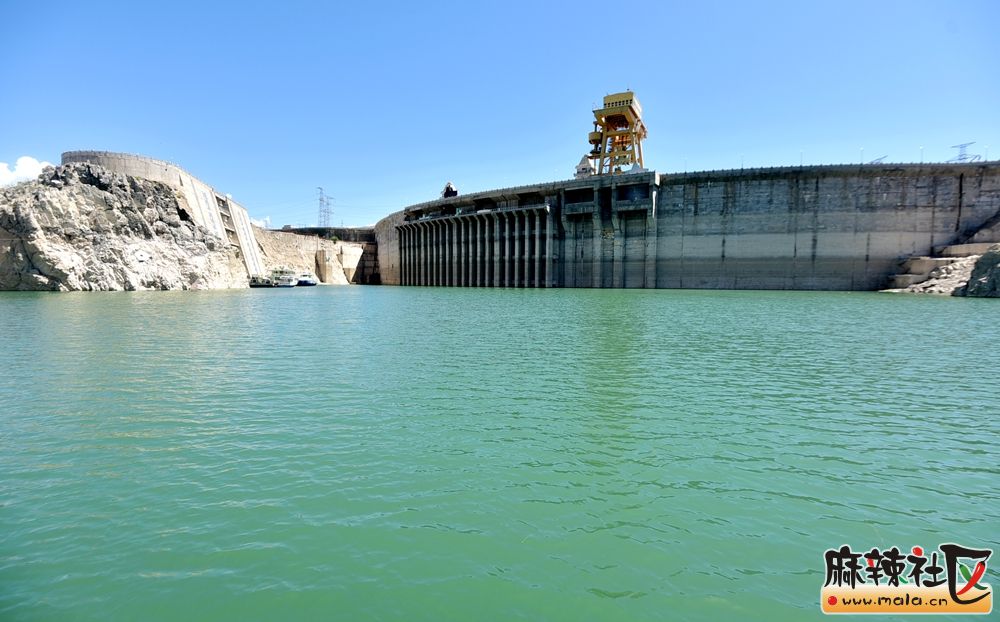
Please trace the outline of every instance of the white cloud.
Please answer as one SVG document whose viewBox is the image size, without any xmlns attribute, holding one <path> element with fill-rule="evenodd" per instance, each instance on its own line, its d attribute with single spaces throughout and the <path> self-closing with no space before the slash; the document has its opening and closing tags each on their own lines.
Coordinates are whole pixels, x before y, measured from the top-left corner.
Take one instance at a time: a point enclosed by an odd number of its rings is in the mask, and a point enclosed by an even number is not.
<svg viewBox="0 0 1000 622">
<path fill-rule="evenodd" d="M 44 161 L 40 162 L 34 158 L 29 156 L 22 156 L 17 159 L 13 169 L 10 169 L 8 163 L 0 162 L 0 187 L 14 184 L 23 181 L 35 179 L 46 166 L 53 166 L 52 164 Z"/>
<path fill-rule="evenodd" d="M 254 225 L 260 228 L 264 229 L 268 229 L 271 225 L 271 219 L 269 216 L 262 219 L 258 219 L 250 218 L 250 222 Z"/>
</svg>

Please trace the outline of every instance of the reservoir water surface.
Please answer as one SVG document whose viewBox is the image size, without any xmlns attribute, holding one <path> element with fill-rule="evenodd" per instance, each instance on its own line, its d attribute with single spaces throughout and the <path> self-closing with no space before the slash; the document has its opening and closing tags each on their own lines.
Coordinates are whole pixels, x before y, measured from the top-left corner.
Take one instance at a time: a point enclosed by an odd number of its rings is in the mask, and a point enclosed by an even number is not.
<svg viewBox="0 0 1000 622">
<path fill-rule="evenodd" d="M 0 293 L 0 620 L 336 619 L 341 620 L 819 620 L 824 551 L 847 543 L 857 550 L 957 542 L 1000 551 L 1000 310 L 997 301 L 853 293 L 602 290 L 497 290 L 373 287 L 323 287 L 288 290 L 54 294 Z"/>
</svg>

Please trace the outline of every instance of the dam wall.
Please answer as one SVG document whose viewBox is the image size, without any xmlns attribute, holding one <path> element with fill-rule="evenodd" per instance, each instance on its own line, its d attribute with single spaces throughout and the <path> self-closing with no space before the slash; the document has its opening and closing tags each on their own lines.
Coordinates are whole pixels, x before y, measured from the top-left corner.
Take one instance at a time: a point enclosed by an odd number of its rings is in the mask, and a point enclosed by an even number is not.
<svg viewBox="0 0 1000 622">
<path fill-rule="evenodd" d="M 61 154 L 62 164 L 77 162 L 96 164 L 114 172 L 163 183 L 174 189 L 187 207 L 186 212 L 193 222 L 207 229 L 221 239 L 228 240 L 231 246 L 238 250 L 249 275 L 264 274 L 265 268 L 247 210 L 227 196 L 217 192 L 211 187 L 175 164 L 139 155 L 101 151 L 72 151 Z"/>
<path fill-rule="evenodd" d="M 495 190 L 416 204 L 389 216 L 375 225 L 381 280 L 385 284 L 459 286 L 873 290 L 883 288 L 907 257 L 933 254 L 936 247 L 965 242 L 1000 213 L 1000 163 L 965 164 L 892 164 L 767 168 L 675 174 L 642 173 L 588 178 Z"/>
</svg>

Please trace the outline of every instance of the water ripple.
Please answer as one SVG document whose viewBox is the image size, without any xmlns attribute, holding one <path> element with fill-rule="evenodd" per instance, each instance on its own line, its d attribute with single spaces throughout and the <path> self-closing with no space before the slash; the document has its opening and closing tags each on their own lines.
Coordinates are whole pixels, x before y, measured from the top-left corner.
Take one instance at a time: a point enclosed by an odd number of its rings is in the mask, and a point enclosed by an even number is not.
<svg viewBox="0 0 1000 622">
<path fill-rule="evenodd" d="M 1000 338 L 992 302 L 823 293 L 571 290 L 549 291 L 360 288 L 78 295 L 0 294 L 6 374 L 0 374 L 0 616 L 4 619 L 303 618 L 322 612 L 344 619 L 524 618 L 661 620 L 666 611 L 685 619 L 798 619 L 816 617 L 823 549 L 848 542 L 858 547 L 928 545 L 956 539 L 995 548 L 1000 544 L 999 421 L 996 404 Z"/>
</svg>

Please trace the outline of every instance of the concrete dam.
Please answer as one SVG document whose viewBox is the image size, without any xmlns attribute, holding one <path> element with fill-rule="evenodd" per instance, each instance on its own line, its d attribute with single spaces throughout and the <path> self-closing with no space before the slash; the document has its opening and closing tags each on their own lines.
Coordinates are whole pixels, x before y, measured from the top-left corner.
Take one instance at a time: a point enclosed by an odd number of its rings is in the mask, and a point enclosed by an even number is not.
<svg viewBox="0 0 1000 622">
<path fill-rule="evenodd" d="M 375 227 L 381 283 L 409 286 L 781 289 L 810 290 L 875 290 L 885 288 L 905 260 L 975 243 L 995 242 L 1000 231 L 1000 163 L 831 165 L 667 174 L 646 171 L 597 176 L 455 196 L 413 205 L 382 219 Z"/>
</svg>

